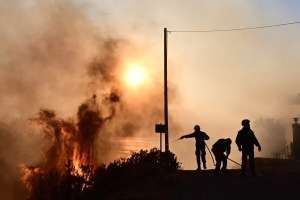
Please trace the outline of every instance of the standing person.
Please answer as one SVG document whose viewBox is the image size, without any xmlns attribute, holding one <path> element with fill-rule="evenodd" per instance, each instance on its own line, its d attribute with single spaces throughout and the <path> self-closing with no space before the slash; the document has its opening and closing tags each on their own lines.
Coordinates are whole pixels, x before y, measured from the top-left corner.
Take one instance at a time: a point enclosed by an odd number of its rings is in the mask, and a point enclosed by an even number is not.
<svg viewBox="0 0 300 200">
<path fill-rule="evenodd" d="M 189 138 L 195 138 L 196 142 L 196 152 L 195 150 L 197 165 L 198 166 L 197 170 L 201 170 L 201 166 L 200 155 L 203 164 L 203 168 L 206 169 L 206 161 L 205 154 L 206 156 L 205 145 L 206 147 L 205 140 L 209 140 L 209 136 L 204 132 L 200 130 L 200 126 L 199 125 L 195 125 L 194 128 L 194 132 L 190 134 L 185 135 L 180 137 L 180 139 Z"/>
<path fill-rule="evenodd" d="M 222 163 L 222 171 L 225 172 L 227 168 L 227 159 L 231 151 L 231 144 L 232 142 L 230 138 L 226 138 L 228 139 L 219 139 L 212 147 L 212 151 L 214 154 L 216 162 L 215 172 L 216 174 L 220 173 L 220 168 Z"/>
<path fill-rule="evenodd" d="M 236 138 L 236 142 L 239 151 L 242 151 L 242 171 L 241 175 L 245 175 L 246 174 L 246 170 L 248 158 L 249 158 L 249 162 L 250 168 L 252 175 L 255 175 L 255 170 L 254 151 L 254 145 L 258 147 L 258 151 L 261 151 L 261 147 L 253 131 L 251 130 L 250 125 L 250 120 L 246 119 L 243 119 L 241 125 L 242 123 L 242 128 L 238 133 Z"/>
</svg>

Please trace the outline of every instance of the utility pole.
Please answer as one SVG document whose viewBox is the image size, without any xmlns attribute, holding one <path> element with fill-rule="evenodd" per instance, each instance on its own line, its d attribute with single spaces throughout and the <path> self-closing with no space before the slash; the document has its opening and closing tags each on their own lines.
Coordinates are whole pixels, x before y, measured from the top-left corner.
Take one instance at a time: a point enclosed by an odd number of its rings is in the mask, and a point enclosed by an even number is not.
<svg viewBox="0 0 300 200">
<path fill-rule="evenodd" d="M 167 65 L 168 64 L 167 59 L 167 36 L 168 32 L 167 28 L 164 28 L 164 124 L 160 123 L 159 124 L 155 124 L 155 132 L 160 134 L 160 151 L 162 151 L 162 133 L 166 134 L 165 135 L 165 152 L 169 152 L 169 138 L 168 131 L 169 133 L 168 120 L 168 88 L 167 84 L 168 84 Z"/>
<path fill-rule="evenodd" d="M 168 77 L 167 73 L 168 71 L 167 66 L 168 68 L 168 64 L 167 39 L 168 33 L 167 28 L 164 28 L 164 113 L 165 137 L 165 152 L 168 152 L 169 150 L 169 138 L 168 115 L 168 87 L 167 85 L 168 81 Z"/>
</svg>

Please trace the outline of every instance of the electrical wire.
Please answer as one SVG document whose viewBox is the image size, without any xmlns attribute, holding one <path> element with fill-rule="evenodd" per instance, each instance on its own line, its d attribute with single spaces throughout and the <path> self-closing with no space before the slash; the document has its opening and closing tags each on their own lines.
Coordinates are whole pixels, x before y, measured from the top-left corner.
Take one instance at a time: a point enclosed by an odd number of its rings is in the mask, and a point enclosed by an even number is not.
<svg viewBox="0 0 300 200">
<path fill-rule="evenodd" d="M 235 28 L 221 29 L 217 29 L 199 30 L 168 30 L 169 33 L 203 33 L 220 32 L 224 32 L 241 31 L 250 30 L 263 29 L 277 27 L 286 26 L 291 25 L 300 24 L 300 21 L 293 21 L 289 22 L 276 24 L 274 24 L 259 26 L 253 26 L 241 27 Z"/>
</svg>

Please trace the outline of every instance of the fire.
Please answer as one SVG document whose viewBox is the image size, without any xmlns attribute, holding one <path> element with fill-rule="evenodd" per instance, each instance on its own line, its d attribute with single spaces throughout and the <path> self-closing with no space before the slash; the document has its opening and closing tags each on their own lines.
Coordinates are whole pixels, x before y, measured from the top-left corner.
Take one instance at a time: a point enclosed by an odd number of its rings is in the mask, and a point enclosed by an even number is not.
<svg viewBox="0 0 300 200">
<path fill-rule="evenodd" d="M 81 160 L 75 157 L 77 156 L 75 154 L 72 161 L 73 168 L 71 172 L 72 175 L 77 176 L 85 177 L 85 174 L 81 166 L 82 164 Z"/>
<path fill-rule="evenodd" d="M 105 115 L 101 112 L 96 99 L 96 95 L 79 106 L 77 114 L 77 120 L 65 120 L 57 117 L 53 111 L 49 110 L 41 110 L 36 118 L 31 120 L 35 122 L 40 126 L 44 133 L 52 138 L 52 144 L 45 155 L 45 161 L 38 166 L 31 166 L 23 167 L 23 175 L 22 180 L 29 193 L 30 197 L 27 199 L 44 199 L 43 196 L 51 196 L 57 189 L 62 190 L 66 190 L 69 194 L 73 191 L 83 191 L 89 188 L 93 185 L 93 177 L 95 172 L 95 168 L 97 164 L 96 159 L 96 153 L 95 142 L 100 132 L 102 127 L 105 122 L 111 120 L 115 113 L 114 105 L 120 101 L 120 99 L 117 93 L 111 93 L 104 98 L 103 102 L 110 110 L 109 114 L 105 113 Z M 40 190 L 46 190 L 45 194 L 41 194 Z"/>
<path fill-rule="evenodd" d="M 68 164 L 71 166 L 71 169 L 69 173 L 74 176 L 83 178 L 86 182 L 90 181 L 94 172 L 94 166 L 95 162 L 87 162 L 89 161 L 85 158 L 81 159 L 80 156 L 80 152 L 76 151 L 75 150 L 73 157 L 73 159 L 68 162 L 72 162 Z"/>
<path fill-rule="evenodd" d="M 21 180 L 25 186 L 26 189 L 31 193 L 33 190 L 35 185 L 34 182 L 34 178 L 44 173 L 41 168 L 37 167 L 27 166 L 21 166 L 22 172 L 23 172 L 23 176 L 22 176 Z"/>
</svg>

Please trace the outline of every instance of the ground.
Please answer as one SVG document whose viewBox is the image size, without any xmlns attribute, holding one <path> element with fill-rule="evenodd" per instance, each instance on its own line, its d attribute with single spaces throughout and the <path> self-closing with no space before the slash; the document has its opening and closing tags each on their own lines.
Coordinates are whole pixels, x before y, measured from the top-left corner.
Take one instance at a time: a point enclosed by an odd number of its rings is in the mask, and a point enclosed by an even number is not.
<svg viewBox="0 0 300 200">
<path fill-rule="evenodd" d="M 240 170 L 229 170 L 228 173 L 220 176 L 214 176 L 212 170 L 207 170 L 199 173 L 195 171 L 181 170 L 175 173 L 164 176 L 148 178 L 145 179 L 141 178 L 135 181 L 125 182 L 121 181 L 106 198 L 109 199 L 116 199 L 129 200 L 147 199 L 182 200 L 197 199 L 201 200 L 228 199 L 232 200 L 237 199 L 298 199 L 300 191 L 300 161 L 265 159 L 260 158 L 256 159 L 258 175 L 255 177 L 250 176 L 244 177 L 239 176 Z"/>
</svg>

